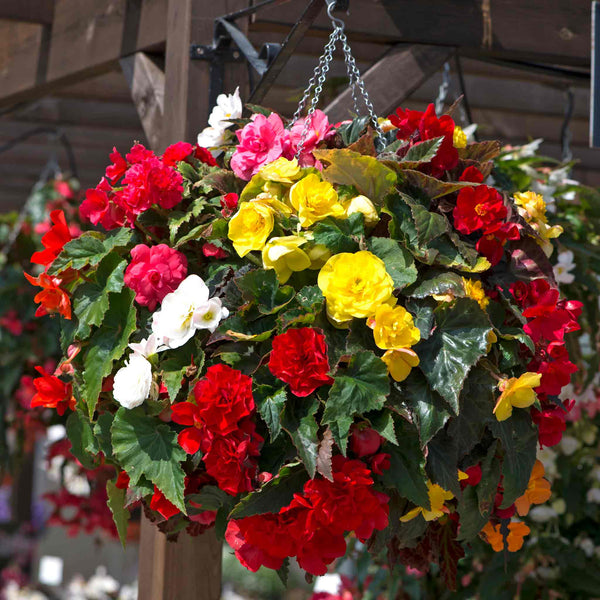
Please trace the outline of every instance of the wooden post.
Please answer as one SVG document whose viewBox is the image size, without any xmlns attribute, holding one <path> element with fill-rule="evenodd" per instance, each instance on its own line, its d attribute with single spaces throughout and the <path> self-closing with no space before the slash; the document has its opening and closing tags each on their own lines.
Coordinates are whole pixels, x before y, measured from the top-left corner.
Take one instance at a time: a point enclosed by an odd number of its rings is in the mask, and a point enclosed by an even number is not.
<svg viewBox="0 0 600 600">
<path fill-rule="evenodd" d="M 210 108 L 209 99 L 210 61 L 189 59 L 191 43 L 212 44 L 213 38 L 214 18 L 247 7 L 249 0 L 169 0 L 168 4 L 164 96 L 164 110 L 160 137 L 155 131 L 147 136 L 152 140 L 160 140 L 154 150 L 160 152 L 169 144 L 179 141 L 194 143 L 198 133 L 206 126 Z M 221 593 L 221 544 L 212 530 L 193 538 L 182 531 L 176 543 L 168 542 L 153 524 L 143 517 L 141 532 L 139 572 L 139 600 L 219 600 Z M 248 80 L 246 64 L 240 63 L 225 64 L 224 91 L 231 94 L 239 84 L 242 97 L 248 96 Z M 243 21 L 236 23 L 243 30 Z"/>
</svg>

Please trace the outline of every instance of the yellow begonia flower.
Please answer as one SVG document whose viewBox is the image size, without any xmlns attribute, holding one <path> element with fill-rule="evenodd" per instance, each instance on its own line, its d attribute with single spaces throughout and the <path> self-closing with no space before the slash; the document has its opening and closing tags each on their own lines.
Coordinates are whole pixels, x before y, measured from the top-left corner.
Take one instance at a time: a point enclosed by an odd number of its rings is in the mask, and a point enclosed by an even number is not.
<svg viewBox="0 0 600 600">
<path fill-rule="evenodd" d="M 486 295 L 482 285 L 480 281 L 462 278 L 463 283 L 466 297 L 477 301 L 481 309 L 485 310 L 488 305 L 490 300 Z"/>
<path fill-rule="evenodd" d="M 461 127 L 455 126 L 453 134 L 453 144 L 455 148 L 465 148 L 467 145 L 467 136 Z"/>
<path fill-rule="evenodd" d="M 344 203 L 345 213 L 347 217 L 358 212 L 362 213 L 364 218 L 364 222 L 366 226 L 373 226 L 379 222 L 379 216 L 376 208 L 370 199 L 362 194 L 351 199 Z"/>
<path fill-rule="evenodd" d="M 281 215 L 289 216 L 293 214 L 292 208 L 282 201 L 275 195 L 268 192 L 264 192 L 257 195 L 251 202 L 258 202 L 265 205 L 271 209 L 276 213 L 283 214 Z"/>
<path fill-rule="evenodd" d="M 305 177 L 293 185 L 290 191 L 290 203 L 297 212 L 300 223 L 302 227 L 309 227 L 318 221 L 330 216 L 337 218 L 345 218 L 345 212 L 343 206 L 340 204 L 337 193 L 331 184 L 323 181 L 315 174 L 310 174 Z"/>
<path fill-rule="evenodd" d="M 516 521 L 508 524 L 508 534 L 506 539 L 509 552 L 515 552 L 521 549 L 524 541 L 524 537 L 530 533 L 530 528 L 525 523 Z M 494 525 L 489 521 L 482 530 L 482 534 L 495 552 L 501 552 L 504 548 L 504 538 L 502 533 L 500 524 Z"/>
<path fill-rule="evenodd" d="M 519 212 L 527 222 L 540 222 L 547 223 L 546 210 L 546 203 L 541 195 L 531 191 L 525 192 L 518 192 L 514 194 L 514 200 L 519 209 Z"/>
<path fill-rule="evenodd" d="M 444 502 L 455 497 L 451 492 L 445 490 L 440 486 L 429 481 L 427 483 L 429 500 L 431 505 L 431 509 L 427 509 L 423 507 L 416 507 L 400 518 L 400 522 L 406 522 L 411 520 L 421 514 L 427 522 L 440 518 L 444 513 Z"/>
<path fill-rule="evenodd" d="M 544 478 L 545 470 L 542 462 L 536 459 L 527 488 L 524 494 L 515 501 L 515 506 L 519 515 L 523 516 L 527 515 L 532 504 L 541 504 L 547 501 L 551 495 L 551 486 L 549 481 Z"/>
<path fill-rule="evenodd" d="M 413 368 L 419 365 L 420 361 L 416 353 L 412 350 L 408 348 L 387 350 L 382 357 L 383 362 L 387 365 L 389 374 L 395 381 L 400 382 L 404 381 L 408 376 Z"/>
<path fill-rule="evenodd" d="M 319 270 L 324 266 L 331 256 L 331 252 L 325 245 L 321 244 L 315 244 L 306 250 L 311 262 L 309 269 L 314 270 Z"/>
<path fill-rule="evenodd" d="M 559 237 L 563 233 L 563 229 L 560 225 L 550 226 L 547 223 L 546 210 L 546 203 L 541 195 L 530 191 L 519 193 L 515 193 L 514 198 L 519 213 L 532 227 L 541 239 L 536 240 L 547 256 L 552 255 L 553 247 L 549 240 Z"/>
<path fill-rule="evenodd" d="M 354 253 L 342 253 L 332 256 L 322 268 L 318 276 L 318 285 L 326 299 L 327 314 L 334 323 L 340 326 L 344 326 L 354 318 L 366 318 L 373 315 L 380 305 L 394 299 L 392 295 L 394 285 L 391 276 L 387 273 L 384 262 L 369 251 L 361 251 Z"/>
<path fill-rule="evenodd" d="M 273 208 L 262 202 L 249 201 L 241 204 L 236 214 L 229 223 L 228 236 L 233 243 L 234 248 L 240 257 L 245 257 L 251 250 L 262 250 L 268 237 L 272 231 L 274 226 Z"/>
<path fill-rule="evenodd" d="M 291 184 L 301 175 L 301 171 L 298 162 L 296 158 L 289 160 L 283 157 L 281 157 L 276 160 L 262 167 L 259 171 L 259 175 L 268 181 Z"/>
<path fill-rule="evenodd" d="M 262 250 L 262 255 L 263 265 L 265 269 L 274 269 L 281 284 L 286 283 L 293 272 L 303 271 L 311 266 L 311 260 L 308 254 L 300 247 L 306 243 L 306 239 L 298 236 L 286 236 L 284 237 L 275 237 L 270 239 Z"/>
<path fill-rule="evenodd" d="M 497 336 L 493 330 L 490 330 L 487 335 L 487 344 L 486 353 L 489 353 L 491 349 L 493 344 L 497 342 L 498 340 Z"/>
<path fill-rule="evenodd" d="M 512 415 L 513 407 L 524 408 L 531 406 L 535 401 L 537 397 L 534 389 L 540 385 L 541 379 L 541 374 L 532 372 L 526 372 L 518 378 L 511 378 L 500 382 L 498 386 L 501 392 L 493 411 L 498 421 L 504 421 Z"/>
<path fill-rule="evenodd" d="M 414 321 L 412 315 L 403 307 L 399 305 L 393 307 L 388 304 L 381 304 L 376 310 L 374 317 L 369 320 L 368 325 L 372 328 L 375 342 L 378 347 L 385 350 L 392 349 L 409 348 L 420 341 L 420 330 L 414 326 Z"/>
</svg>

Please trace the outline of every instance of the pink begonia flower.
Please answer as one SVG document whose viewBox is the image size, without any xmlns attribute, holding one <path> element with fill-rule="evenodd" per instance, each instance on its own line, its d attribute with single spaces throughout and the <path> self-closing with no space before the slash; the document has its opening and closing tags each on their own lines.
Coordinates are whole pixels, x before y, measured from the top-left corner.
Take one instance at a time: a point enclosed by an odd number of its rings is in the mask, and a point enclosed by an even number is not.
<svg viewBox="0 0 600 600">
<path fill-rule="evenodd" d="M 187 259 L 182 253 L 163 244 L 150 247 L 140 244 L 131 249 L 132 262 L 128 266 L 124 275 L 124 281 L 126 285 L 136 292 L 136 301 L 140 304 L 148 307 L 151 311 L 155 309 L 157 304 L 162 301 L 165 296 L 177 289 L 178 285 L 185 279 L 187 272 Z"/>
<path fill-rule="evenodd" d="M 236 131 L 239 142 L 230 164 L 233 171 L 241 179 L 247 181 L 255 175 L 264 164 L 270 163 L 283 156 L 291 159 L 293 155 L 290 140 L 290 133 L 285 129 L 280 116 L 272 112 L 269 117 L 259 114 L 252 115 L 252 121 L 246 125 L 243 129 Z"/>
<path fill-rule="evenodd" d="M 327 115 L 322 110 L 316 110 L 313 114 L 306 138 L 302 147 L 302 152 L 299 158 L 299 163 L 301 167 L 315 166 L 317 162 L 312 153 L 319 143 L 334 133 L 334 127 L 329 123 Z M 290 131 L 290 138 L 292 146 L 292 152 L 295 154 L 300 143 L 306 120 L 308 116 L 297 121 L 292 127 Z"/>
</svg>

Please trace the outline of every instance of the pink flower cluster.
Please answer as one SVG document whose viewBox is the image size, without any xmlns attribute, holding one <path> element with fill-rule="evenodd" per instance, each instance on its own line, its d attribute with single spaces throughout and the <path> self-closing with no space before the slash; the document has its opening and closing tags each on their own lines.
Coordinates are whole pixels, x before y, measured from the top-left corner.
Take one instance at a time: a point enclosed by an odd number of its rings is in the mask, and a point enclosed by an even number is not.
<svg viewBox="0 0 600 600">
<path fill-rule="evenodd" d="M 168 293 L 175 291 L 180 283 L 184 280 L 187 274 L 187 260 L 184 254 L 164 244 L 160 244 L 150 247 L 139 243 L 131 251 L 132 260 L 125 271 L 124 278 L 125 284 L 136 292 L 136 301 L 140 304 L 148 307 L 152 312 Z"/>
<path fill-rule="evenodd" d="M 301 139 L 307 117 L 297 121 L 290 130 L 286 130 L 281 118 L 277 113 L 272 113 L 267 117 L 261 114 L 254 114 L 250 123 L 236 133 L 239 143 L 231 160 L 231 168 L 238 177 L 247 181 L 260 170 L 262 166 L 282 157 L 292 159 L 297 152 Z M 313 113 L 299 160 L 300 166 L 315 166 L 316 162 L 312 152 L 320 142 L 328 138 L 334 130 L 327 117 L 322 111 L 318 110 Z"/>
</svg>

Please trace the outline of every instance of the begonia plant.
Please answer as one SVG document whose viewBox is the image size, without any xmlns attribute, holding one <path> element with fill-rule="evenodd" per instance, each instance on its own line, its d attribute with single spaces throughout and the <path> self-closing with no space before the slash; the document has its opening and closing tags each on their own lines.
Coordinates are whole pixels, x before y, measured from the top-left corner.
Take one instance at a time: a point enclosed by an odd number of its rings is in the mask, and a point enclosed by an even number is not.
<svg viewBox="0 0 600 600">
<path fill-rule="evenodd" d="M 362 118 L 332 125 L 320 110 L 292 124 L 271 111 L 254 106 L 251 118 L 243 118 L 239 96 L 221 97 L 201 140 L 212 139 L 210 150 L 179 141 L 159 155 L 137 143 L 124 156 L 115 149 L 104 177 L 80 205 L 80 214 L 98 228 L 68 241 L 58 234 L 48 243 L 42 272 L 29 280 L 38 284 L 40 311 L 61 315 L 61 343 L 69 364 L 47 405 L 61 405 L 65 385 L 75 400 L 68 425 L 75 455 L 115 466 L 122 475 L 107 484 L 108 502 L 123 537 L 130 506 L 142 499 L 148 517 L 172 538 L 183 529 L 195 535 L 212 527 L 229 542 L 240 562 L 253 571 L 264 565 L 284 574 L 292 556 L 308 574 L 320 575 L 346 551 L 346 537 L 351 533 L 376 554 L 386 549 L 391 563 L 411 552 L 441 565 L 442 578 L 452 588 L 464 544 L 481 534 L 497 549 L 515 550 L 527 527 L 518 519 L 546 495 L 529 493 L 544 478 L 535 451 L 550 411 L 567 412 L 570 405 L 557 397 L 570 367 L 564 335 L 578 329 L 581 302 L 560 297 L 549 256 L 560 230 L 547 224 L 543 198 L 535 193 L 510 195 L 485 182 L 501 146 L 496 142 L 469 143 L 449 115 L 399 109 L 382 122 L 381 140 Z"/>
</svg>

